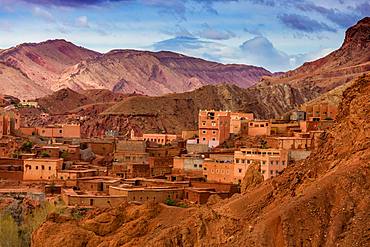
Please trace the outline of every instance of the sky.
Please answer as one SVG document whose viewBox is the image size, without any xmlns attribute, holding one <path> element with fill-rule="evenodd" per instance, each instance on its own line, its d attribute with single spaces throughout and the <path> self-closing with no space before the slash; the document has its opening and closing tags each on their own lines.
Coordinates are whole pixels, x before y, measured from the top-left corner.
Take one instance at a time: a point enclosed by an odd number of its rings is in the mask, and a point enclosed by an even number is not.
<svg viewBox="0 0 370 247">
<path fill-rule="evenodd" d="M 370 15 L 370 2 L 365 0 L 193 0 L 26 0 L 0 0 L 0 50 L 26 42 L 38 42 L 50 39 L 64 39 L 93 50 L 104 52 L 114 49 L 133 49 L 157 51 L 168 50 L 223 63 L 240 63 L 261 66 L 273 72 L 284 71 L 296 68 L 307 61 L 311 61 L 323 56 L 340 47 L 343 41 L 345 30 L 362 18 Z"/>
</svg>

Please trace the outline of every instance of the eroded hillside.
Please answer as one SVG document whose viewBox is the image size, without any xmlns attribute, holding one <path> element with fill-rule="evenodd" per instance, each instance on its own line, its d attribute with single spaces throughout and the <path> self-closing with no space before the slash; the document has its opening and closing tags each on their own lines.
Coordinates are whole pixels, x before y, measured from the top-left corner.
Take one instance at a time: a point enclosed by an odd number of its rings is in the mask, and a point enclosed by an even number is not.
<svg viewBox="0 0 370 247">
<path fill-rule="evenodd" d="M 94 211 L 81 220 L 76 220 L 53 214 L 33 235 L 32 241 L 33 247 L 66 246 L 164 246 L 367 246 L 369 239 L 368 223 L 370 219 L 370 178 L 369 173 L 370 161 L 370 77 L 362 77 L 345 91 L 335 125 L 329 132 L 321 136 L 322 143 L 317 151 L 313 152 L 307 160 L 287 168 L 282 175 L 250 187 L 243 194 L 220 202 L 199 207 L 192 207 L 187 209 L 158 205 L 147 204 L 140 206 L 124 205 L 120 208 Z"/>
</svg>

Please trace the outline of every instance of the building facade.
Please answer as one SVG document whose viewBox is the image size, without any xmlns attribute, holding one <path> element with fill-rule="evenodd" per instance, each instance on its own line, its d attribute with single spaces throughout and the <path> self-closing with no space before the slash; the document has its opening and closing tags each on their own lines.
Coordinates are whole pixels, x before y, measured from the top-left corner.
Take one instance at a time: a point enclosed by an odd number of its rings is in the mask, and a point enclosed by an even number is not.
<svg viewBox="0 0 370 247">
<path fill-rule="evenodd" d="M 57 179 L 57 172 L 62 169 L 63 163 L 63 159 L 26 159 L 25 161 L 24 159 L 23 178 L 25 180 L 50 180 Z"/>
<path fill-rule="evenodd" d="M 230 132 L 230 112 L 228 111 L 200 110 L 199 113 L 198 130 L 199 128 L 199 143 L 206 144 L 210 147 L 215 147 L 221 144 L 229 138 Z"/>
</svg>

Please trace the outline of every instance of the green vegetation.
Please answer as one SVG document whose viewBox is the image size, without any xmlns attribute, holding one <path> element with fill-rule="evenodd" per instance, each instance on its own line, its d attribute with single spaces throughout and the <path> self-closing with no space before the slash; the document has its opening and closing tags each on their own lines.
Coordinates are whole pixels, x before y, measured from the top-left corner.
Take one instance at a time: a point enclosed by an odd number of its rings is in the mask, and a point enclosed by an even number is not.
<svg viewBox="0 0 370 247">
<path fill-rule="evenodd" d="M 33 145 L 34 144 L 30 141 L 26 141 L 28 142 L 23 143 L 21 149 L 24 153 L 25 152 L 30 153 L 32 149 Z"/>
<path fill-rule="evenodd" d="M 53 212 L 57 213 L 61 213 L 63 209 L 62 205 L 58 205 L 46 202 L 39 206 L 35 208 L 30 212 L 24 214 L 24 209 L 25 205 L 21 202 L 15 205 L 12 205 L 0 212 L 0 246 L 19 247 L 25 247 L 31 246 L 31 237 L 34 230 L 35 230 L 45 221 L 48 214 Z"/>
<path fill-rule="evenodd" d="M 0 214 L 0 246 L 8 246 L 15 247 L 22 246 L 22 242 L 19 236 L 18 231 L 19 233 L 19 228 L 17 224 L 9 212 L 5 214 Z"/>
<path fill-rule="evenodd" d="M 171 198 L 167 198 L 165 202 L 166 205 L 172 206 L 176 206 L 176 202 L 172 199 Z"/>
<path fill-rule="evenodd" d="M 40 154 L 40 155 L 42 158 L 46 158 L 50 157 L 49 153 L 45 151 L 42 151 Z"/>
<path fill-rule="evenodd" d="M 64 159 L 68 158 L 69 154 L 67 151 L 63 151 L 60 155 L 60 157 Z"/>
</svg>

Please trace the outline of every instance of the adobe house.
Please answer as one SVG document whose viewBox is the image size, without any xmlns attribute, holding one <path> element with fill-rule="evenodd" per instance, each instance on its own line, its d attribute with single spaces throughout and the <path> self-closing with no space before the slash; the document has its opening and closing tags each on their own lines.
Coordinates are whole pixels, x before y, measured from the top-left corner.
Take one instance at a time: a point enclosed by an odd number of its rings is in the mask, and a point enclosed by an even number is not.
<svg viewBox="0 0 370 247">
<path fill-rule="evenodd" d="M 151 176 L 151 171 L 150 167 L 148 163 L 114 163 L 112 169 L 112 173 L 114 176 L 118 176 L 126 179 L 129 178 L 137 178 L 141 177 L 142 178 L 147 178 Z"/>
<path fill-rule="evenodd" d="M 173 158 L 171 157 L 149 157 L 148 159 L 148 163 L 150 167 L 151 175 L 152 177 L 161 176 L 172 173 L 173 162 Z"/>
<path fill-rule="evenodd" d="M 19 131 L 24 135 L 28 136 L 32 136 L 37 134 L 37 128 L 35 127 L 20 127 Z"/>
<path fill-rule="evenodd" d="M 161 147 L 148 147 L 147 146 L 146 151 L 149 155 L 149 157 L 171 157 L 178 156 L 182 153 L 182 149 L 176 146 L 163 146 Z"/>
<path fill-rule="evenodd" d="M 35 147 L 34 149 L 37 155 L 37 156 L 42 157 L 43 155 L 50 158 L 59 158 L 60 154 L 60 148 L 56 146 L 43 146 L 39 147 Z"/>
<path fill-rule="evenodd" d="M 183 130 L 181 136 L 182 139 L 184 140 L 193 139 L 197 137 L 198 135 L 198 130 Z"/>
<path fill-rule="evenodd" d="M 109 186 L 117 186 L 121 184 L 121 178 L 110 177 L 106 176 L 95 176 L 93 177 L 87 177 L 79 178 L 77 181 L 77 186 L 81 191 L 102 192 L 108 192 L 109 190 Z"/>
<path fill-rule="evenodd" d="M 23 179 L 26 180 L 52 180 L 57 178 L 57 172 L 62 169 L 63 163 L 63 159 L 26 159 L 25 161 L 24 159 L 23 170 Z"/>
<path fill-rule="evenodd" d="M 147 146 L 145 141 L 141 140 L 120 140 L 116 142 L 116 147 L 115 151 L 117 152 L 130 153 L 145 153 L 146 148 Z"/>
<path fill-rule="evenodd" d="M 275 120 L 271 122 L 271 135 L 280 136 L 293 136 L 294 134 L 294 132 L 301 132 L 299 122 L 295 121 L 296 122 L 288 122 L 280 120 Z"/>
<path fill-rule="evenodd" d="M 195 174 L 202 175 L 203 173 L 203 167 L 204 157 L 201 155 L 181 155 L 183 156 L 178 156 L 173 158 L 173 173 L 176 174 Z"/>
<path fill-rule="evenodd" d="M 179 139 L 177 135 L 173 134 L 143 134 L 143 137 L 142 137 L 144 141 L 152 142 L 156 143 L 160 145 L 168 145 Z"/>
<path fill-rule="evenodd" d="M 247 123 L 246 127 L 247 131 L 244 130 L 244 132 L 246 132 L 248 136 L 270 136 L 271 134 L 271 121 L 269 120 L 254 120 L 252 121 L 247 121 Z"/>
<path fill-rule="evenodd" d="M 235 151 L 234 158 L 234 179 L 239 183 L 241 182 L 250 164 L 254 162 L 259 163 L 261 168 L 261 172 L 265 180 L 269 178 L 280 174 L 287 166 L 289 161 L 288 156 L 288 150 L 278 149 L 269 149 L 247 148 L 241 148 L 240 151 Z"/>
<path fill-rule="evenodd" d="M 320 118 L 315 118 L 313 117 L 308 120 L 299 122 L 301 131 L 303 132 L 307 132 L 316 131 L 325 130 L 329 128 L 333 125 L 334 121 L 332 120 L 320 120 Z"/>
<path fill-rule="evenodd" d="M 245 113 L 235 112 L 231 112 L 230 115 L 230 133 L 233 134 L 240 134 L 242 130 L 242 124 L 244 120 L 253 120 L 254 118 L 254 114 L 252 113 Z"/>
<path fill-rule="evenodd" d="M 115 145 L 113 140 L 89 140 L 85 141 L 85 140 L 81 142 L 81 145 L 85 145 L 84 144 L 91 149 L 93 153 L 102 156 L 106 156 L 109 154 L 114 152 Z"/>
<path fill-rule="evenodd" d="M 204 177 L 209 181 L 224 183 L 233 183 L 235 179 L 234 178 L 234 173 L 233 175 L 234 167 L 233 165 L 234 155 L 217 155 L 215 154 L 210 156 L 210 158 L 205 159 L 203 165 L 204 166 L 203 173 Z"/>
<path fill-rule="evenodd" d="M 322 103 L 319 103 L 311 105 L 308 105 L 302 106 L 302 110 L 307 113 L 306 114 L 306 119 L 314 118 L 318 118 L 321 120 L 335 120 L 337 114 L 338 108 L 338 107 L 332 104 L 325 102 Z"/>
<path fill-rule="evenodd" d="M 230 132 L 230 111 L 200 110 L 198 115 L 199 143 L 206 144 L 210 147 L 215 147 L 221 144 L 229 138 Z"/>
<path fill-rule="evenodd" d="M 209 148 L 208 144 L 201 144 L 196 141 L 190 140 L 188 140 L 186 144 L 186 149 L 187 153 L 198 154 L 205 153 L 209 152 L 210 148 Z"/>
<path fill-rule="evenodd" d="M 78 124 L 65 124 L 61 125 L 52 125 L 44 127 L 37 127 L 37 134 L 42 137 L 53 138 L 64 138 L 68 139 L 69 138 L 77 138 L 77 139 L 81 138 L 81 132 L 80 125 Z"/>
<path fill-rule="evenodd" d="M 121 163 L 133 163 L 131 162 L 138 163 L 146 163 L 149 157 L 149 154 L 144 152 L 144 153 L 125 152 L 115 152 L 113 158 L 114 158 L 114 162 Z"/>
<path fill-rule="evenodd" d="M 134 187 L 123 187 L 109 186 L 109 194 L 117 196 L 126 196 L 128 201 L 135 201 L 143 203 L 146 202 L 151 202 L 164 203 L 168 198 L 175 201 L 182 200 L 184 196 L 184 190 L 183 188 L 164 186 L 166 187 L 138 187 L 140 188 Z"/>
</svg>

